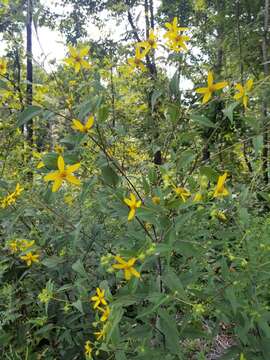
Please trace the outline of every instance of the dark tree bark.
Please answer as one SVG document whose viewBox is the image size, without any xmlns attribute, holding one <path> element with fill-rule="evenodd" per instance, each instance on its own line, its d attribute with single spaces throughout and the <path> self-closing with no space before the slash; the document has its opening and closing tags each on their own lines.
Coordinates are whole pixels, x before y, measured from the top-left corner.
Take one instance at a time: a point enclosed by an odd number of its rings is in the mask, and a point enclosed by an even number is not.
<svg viewBox="0 0 270 360">
<path fill-rule="evenodd" d="M 268 125 L 267 115 L 268 117 L 268 107 L 267 94 L 263 101 L 263 107 L 262 111 L 263 115 L 263 126 L 264 130 L 263 139 L 262 164 L 264 182 L 268 185 L 269 180 L 268 167 Z M 269 75 L 269 70 L 268 49 L 268 44 L 269 38 L 268 40 L 269 24 L 269 7 L 270 3 L 269 0 L 265 0 L 264 9 L 264 29 L 262 43 L 262 53 L 263 63 L 264 75 L 266 79 Z"/>
<path fill-rule="evenodd" d="M 33 97 L 33 74 L 32 51 L 32 27 L 33 7 L 32 0 L 27 0 L 27 15 L 26 32 L 27 37 L 26 42 L 27 40 L 26 49 L 27 68 L 26 70 L 27 74 L 26 75 L 27 84 L 26 93 L 26 102 L 28 105 L 32 105 Z M 30 146 L 33 145 L 33 120 L 30 120 L 27 125 L 27 139 Z"/>
</svg>

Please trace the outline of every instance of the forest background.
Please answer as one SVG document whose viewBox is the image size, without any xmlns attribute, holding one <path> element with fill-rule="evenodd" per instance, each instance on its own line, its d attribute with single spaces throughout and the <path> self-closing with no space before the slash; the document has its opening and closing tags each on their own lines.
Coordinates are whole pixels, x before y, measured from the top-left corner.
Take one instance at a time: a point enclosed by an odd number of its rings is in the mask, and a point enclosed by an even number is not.
<svg viewBox="0 0 270 360">
<path fill-rule="evenodd" d="M 270 275 L 269 116 L 270 97 L 269 0 L 61 0 L 57 1 L 25 0 L 0 0 L 0 135 L 0 280 L 0 346 L 3 359 L 89 359 L 142 360 L 211 359 L 270 360 L 270 312 L 269 279 Z M 44 50 L 52 40 L 49 35 L 44 45 L 40 36 L 46 27 L 48 34 L 60 34 L 62 42 L 48 57 Z"/>
</svg>

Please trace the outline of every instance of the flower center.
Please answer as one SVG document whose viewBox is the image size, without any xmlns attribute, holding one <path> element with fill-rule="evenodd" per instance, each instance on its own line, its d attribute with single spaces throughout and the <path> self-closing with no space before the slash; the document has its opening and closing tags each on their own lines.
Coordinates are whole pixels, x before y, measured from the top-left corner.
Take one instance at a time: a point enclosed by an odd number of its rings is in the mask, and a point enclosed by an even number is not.
<svg viewBox="0 0 270 360">
<path fill-rule="evenodd" d="M 178 42 L 182 41 L 182 36 L 181 35 L 177 35 L 175 38 L 175 41 Z"/>
<path fill-rule="evenodd" d="M 75 59 L 76 62 L 81 62 L 81 59 L 78 55 Z"/>
<path fill-rule="evenodd" d="M 68 176 L 67 175 L 66 171 L 64 171 L 60 173 L 60 177 L 63 179 L 64 179 Z"/>
</svg>

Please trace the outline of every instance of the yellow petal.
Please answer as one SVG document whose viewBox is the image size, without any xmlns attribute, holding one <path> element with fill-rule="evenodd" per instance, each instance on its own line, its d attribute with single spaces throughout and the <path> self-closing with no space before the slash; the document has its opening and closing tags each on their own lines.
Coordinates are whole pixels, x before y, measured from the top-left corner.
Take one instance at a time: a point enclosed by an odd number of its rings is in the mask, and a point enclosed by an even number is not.
<svg viewBox="0 0 270 360">
<path fill-rule="evenodd" d="M 62 179 L 59 179 L 55 180 L 52 188 L 52 192 L 57 192 L 61 186 L 62 184 L 63 179 L 62 181 Z"/>
<path fill-rule="evenodd" d="M 220 82 L 213 85 L 212 87 L 214 90 L 218 90 L 222 89 L 228 85 L 228 84 L 225 80 L 224 82 Z"/>
<path fill-rule="evenodd" d="M 79 131 L 84 132 L 84 126 L 79 120 L 75 119 L 72 120 L 73 125 L 72 128 Z"/>
<path fill-rule="evenodd" d="M 208 88 L 204 87 L 203 88 L 199 88 L 195 89 L 196 94 L 197 93 L 204 94 L 209 91 Z"/>
<path fill-rule="evenodd" d="M 71 183 L 75 185 L 79 186 L 81 182 L 80 181 L 79 179 L 74 176 L 69 174 L 69 175 L 66 176 L 66 180 Z"/>
<path fill-rule="evenodd" d="M 133 204 L 131 200 L 127 198 L 124 198 L 124 201 L 127 206 L 131 207 Z"/>
<path fill-rule="evenodd" d="M 126 265 L 120 264 L 113 264 L 112 267 L 116 269 L 124 269 Z"/>
<path fill-rule="evenodd" d="M 40 161 L 37 165 L 37 169 L 39 169 L 43 167 L 45 167 L 45 165 L 43 161 Z"/>
<path fill-rule="evenodd" d="M 212 97 L 212 93 L 210 91 L 206 93 L 205 94 L 202 101 L 203 104 L 207 103 L 211 98 Z"/>
<path fill-rule="evenodd" d="M 94 123 L 94 117 L 92 116 L 90 116 L 87 121 L 85 125 L 85 127 L 87 130 L 92 128 L 92 127 Z"/>
<path fill-rule="evenodd" d="M 57 162 L 59 171 L 62 172 L 65 170 L 65 165 L 63 157 L 61 155 L 58 157 L 58 161 Z"/>
<path fill-rule="evenodd" d="M 131 192 L 130 197 L 132 204 L 136 204 L 136 198 L 134 194 L 132 193 Z"/>
<path fill-rule="evenodd" d="M 75 56 L 76 58 L 78 54 L 75 48 L 71 46 L 68 46 L 69 52 L 71 56 L 75 58 Z"/>
<path fill-rule="evenodd" d="M 85 60 L 82 59 L 81 62 L 81 66 L 86 69 L 90 69 L 91 68 L 91 64 Z"/>
<path fill-rule="evenodd" d="M 124 269 L 124 274 L 125 278 L 127 281 L 130 280 L 131 276 L 132 275 L 130 271 L 126 269 L 125 271 Z"/>
<path fill-rule="evenodd" d="M 127 265 L 130 267 L 134 265 L 136 261 L 136 258 L 132 258 L 128 260 Z"/>
<path fill-rule="evenodd" d="M 243 94 L 239 93 L 238 93 L 234 95 L 234 99 L 237 100 L 241 99 L 243 96 Z"/>
<path fill-rule="evenodd" d="M 242 85 L 238 83 L 238 84 L 235 85 L 235 89 L 238 90 L 242 95 L 244 93 L 244 89 Z"/>
<path fill-rule="evenodd" d="M 80 168 L 80 163 L 78 163 L 71 165 L 67 166 L 66 170 L 68 174 L 70 174 L 76 171 Z"/>
<path fill-rule="evenodd" d="M 131 221 L 135 216 L 135 209 L 131 209 L 128 215 L 128 221 Z"/>
<path fill-rule="evenodd" d="M 75 64 L 74 70 L 75 68 L 75 73 L 78 73 L 80 70 L 81 65 L 79 64 L 81 63 L 77 62 Z"/>
<path fill-rule="evenodd" d="M 130 272 L 133 273 L 131 274 L 138 278 L 140 278 L 140 273 L 134 268 L 130 268 Z"/>
<path fill-rule="evenodd" d="M 248 102 L 248 97 L 249 96 L 245 95 L 243 97 L 243 104 L 246 110 Z"/>
<path fill-rule="evenodd" d="M 126 265 L 127 264 L 125 260 L 120 257 L 121 256 L 116 255 L 114 258 L 115 260 L 121 264 Z"/>
<path fill-rule="evenodd" d="M 214 72 L 210 71 L 208 73 L 208 87 L 212 86 L 213 84 L 213 73 Z"/>
<path fill-rule="evenodd" d="M 60 178 L 59 176 L 59 172 L 57 171 L 53 172 L 52 172 L 48 174 L 45 176 L 44 177 L 44 181 L 54 181 Z"/>
<path fill-rule="evenodd" d="M 245 89 L 248 91 L 250 91 L 252 89 L 253 85 L 253 81 L 254 80 L 251 79 L 247 80 L 247 81 L 245 85 Z"/>
<path fill-rule="evenodd" d="M 88 55 L 90 48 L 89 46 L 87 46 L 83 47 L 81 50 L 80 48 L 79 54 L 82 58 L 83 57 L 87 55 Z"/>
</svg>

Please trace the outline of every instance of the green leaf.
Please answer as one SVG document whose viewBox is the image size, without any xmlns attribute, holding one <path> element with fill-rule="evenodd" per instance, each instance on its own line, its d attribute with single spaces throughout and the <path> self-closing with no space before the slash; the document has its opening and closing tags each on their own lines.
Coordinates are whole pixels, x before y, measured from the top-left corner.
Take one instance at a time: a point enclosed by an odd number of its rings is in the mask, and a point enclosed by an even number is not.
<svg viewBox="0 0 270 360">
<path fill-rule="evenodd" d="M 111 312 L 110 314 L 110 318 L 107 335 L 106 336 L 106 342 L 108 345 L 108 343 L 117 327 L 122 318 L 124 311 L 121 307 L 113 307 Z"/>
<path fill-rule="evenodd" d="M 180 156 L 178 161 L 177 162 L 178 167 L 184 168 L 192 162 L 196 156 L 196 155 L 192 150 L 188 149 L 188 150 L 183 151 Z"/>
<path fill-rule="evenodd" d="M 174 104 L 169 104 L 166 110 L 166 118 L 167 118 L 173 123 L 175 123 L 179 116 L 180 109 L 179 108 L 179 107 Z"/>
<path fill-rule="evenodd" d="M 185 299 L 187 298 L 185 292 L 184 288 L 179 278 L 176 274 L 172 269 L 168 268 L 163 276 L 163 278 L 164 282 L 169 289 L 170 289 L 174 294 L 176 290 L 178 292 L 180 297 Z"/>
<path fill-rule="evenodd" d="M 78 299 L 77 301 L 72 303 L 72 306 L 76 308 L 77 310 L 83 314 L 84 314 L 83 308 L 81 300 Z"/>
<path fill-rule="evenodd" d="M 156 310 L 160 308 L 161 305 L 169 301 L 169 297 L 167 295 L 158 293 L 157 294 L 153 294 L 147 298 L 153 305 L 151 305 L 145 308 L 145 311 L 140 312 L 140 314 L 135 318 L 139 319 L 144 317 L 150 314 L 152 314 L 157 311 Z"/>
<path fill-rule="evenodd" d="M 225 117 L 229 118 L 230 122 L 233 123 L 233 114 L 234 110 L 237 106 L 240 103 L 236 102 L 231 103 L 228 107 L 226 107 L 223 111 L 223 112 L 225 116 Z"/>
<path fill-rule="evenodd" d="M 160 317 L 160 324 L 161 330 L 165 337 L 166 341 L 166 346 L 171 352 L 175 354 L 179 354 L 180 350 L 179 339 L 179 335 L 176 324 L 176 320 L 170 316 L 169 316 L 168 312 L 164 309 L 160 308 L 158 311 L 158 313 Z"/>
<path fill-rule="evenodd" d="M 255 152 L 255 156 L 258 156 L 263 147 L 263 135 L 259 135 L 255 136 L 252 140 Z"/>
<path fill-rule="evenodd" d="M 196 123 L 202 127 L 207 127 L 214 128 L 216 127 L 214 123 L 208 119 L 205 115 L 202 115 L 194 113 L 192 114 L 191 115 L 191 119 Z"/>
<path fill-rule="evenodd" d="M 43 110 L 41 107 L 33 105 L 34 106 L 30 106 L 24 110 L 24 111 L 19 114 L 17 123 L 17 127 L 20 127 L 28 122 L 36 116 L 40 115 L 41 114 Z"/>
<path fill-rule="evenodd" d="M 72 265 L 72 269 L 82 277 L 87 277 L 87 274 L 83 265 L 80 259 L 79 259 Z"/>
<path fill-rule="evenodd" d="M 65 260 L 62 258 L 54 256 L 50 256 L 52 257 L 46 258 L 43 260 L 42 259 L 42 264 L 47 267 L 50 268 L 57 268 L 60 264 L 64 263 Z"/>
<path fill-rule="evenodd" d="M 109 110 L 108 106 L 104 105 L 105 106 L 101 106 L 98 110 L 97 118 L 98 122 L 99 123 L 103 122 L 108 118 L 109 114 Z"/>
<path fill-rule="evenodd" d="M 116 187 L 119 181 L 119 177 L 113 169 L 108 165 L 101 168 L 103 178 L 106 184 L 111 185 L 111 186 Z"/>
<path fill-rule="evenodd" d="M 179 84 L 179 78 L 180 80 L 179 72 L 180 71 L 176 70 L 169 84 L 169 88 L 171 93 L 176 96 L 179 96 L 180 91 Z"/>
<path fill-rule="evenodd" d="M 151 100 L 151 106 L 153 112 L 154 110 L 154 108 L 158 99 L 163 93 L 161 90 L 156 90 L 152 93 Z"/>
</svg>

